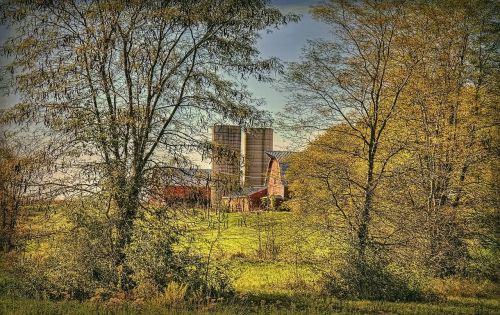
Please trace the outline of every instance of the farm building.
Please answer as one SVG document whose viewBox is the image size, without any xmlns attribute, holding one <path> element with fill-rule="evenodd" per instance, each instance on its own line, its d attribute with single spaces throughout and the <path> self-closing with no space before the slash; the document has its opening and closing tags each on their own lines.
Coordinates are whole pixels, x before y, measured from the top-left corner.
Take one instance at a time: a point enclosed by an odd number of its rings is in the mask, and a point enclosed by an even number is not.
<svg viewBox="0 0 500 315">
<path fill-rule="evenodd" d="M 202 206 L 207 206 L 210 202 L 210 170 L 202 169 L 186 169 L 181 168 L 175 169 L 162 177 L 160 187 L 161 187 L 160 191 L 156 193 L 155 202 L 167 205 L 179 205 Z"/>
<path fill-rule="evenodd" d="M 293 152 L 285 151 L 266 151 L 269 160 L 267 164 L 267 170 L 265 180 L 266 186 L 245 187 L 241 191 L 232 193 L 222 197 L 222 202 L 231 212 L 240 211 L 251 211 L 264 208 L 277 209 L 282 202 L 289 198 L 288 185 L 285 176 L 287 170 L 289 166 L 289 160 Z"/>
<path fill-rule="evenodd" d="M 290 158 L 293 152 L 287 151 L 269 151 L 265 153 L 269 156 L 266 178 L 266 183 L 268 203 L 268 207 L 272 208 L 276 208 L 285 200 L 289 198 L 288 184 L 285 178 L 285 175 L 290 163 Z"/>
<path fill-rule="evenodd" d="M 222 203 L 227 207 L 230 212 L 246 212 L 264 208 L 266 206 L 263 203 L 267 195 L 267 187 L 247 187 L 243 188 L 241 192 L 236 192 L 223 197 L 222 198 Z"/>
<path fill-rule="evenodd" d="M 211 187 L 211 203 L 213 207 L 224 206 L 231 211 L 250 211 L 265 208 L 271 208 L 276 209 L 282 201 L 288 198 L 288 186 L 284 177 L 289 164 L 289 158 L 293 152 L 285 151 L 273 151 L 273 128 L 243 128 L 239 126 L 225 125 L 214 125 L 212 132 L 212 141 L 215 147 L 212 158 Z"/>
</svg>

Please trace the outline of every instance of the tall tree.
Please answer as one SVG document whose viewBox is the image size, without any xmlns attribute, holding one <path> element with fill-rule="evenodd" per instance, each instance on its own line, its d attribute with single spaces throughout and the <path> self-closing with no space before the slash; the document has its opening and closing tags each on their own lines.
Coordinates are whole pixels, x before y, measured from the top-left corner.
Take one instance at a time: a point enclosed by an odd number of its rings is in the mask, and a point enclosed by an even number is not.
<svg viewBox="0 0 500 315">
<path fill-rule="evenodd" d="M 353 3 L 340 2 L 328 7 L 336 19 L 331 19 L 340 30 L 331 42 L 312 42 L 307 49 L 302 63 L 292 64 L 285 83 L 293 92 L 286 122 L 299 131 L 328 129 L 324 134 L 316 138 L 296 160 L 297 166 L 292 167 L 292 188 L 298 198 L 294 202 L 301 208 L 321 210 L 336 214 L 333 229 L 357 237 L 350 240 L 361 253 L 367 239 L 373 245 L 393 245 L 393 259 L 399 257 L 420 265 L 424 265 L 440 276 L 458 273 L 479 243 L 486 243 L 491 248 L 499 248 L 492 234 L 496 227 L 485 223 L 485 217 L 496 218 L 497 194 L 494 177 L 498 156 L 498 122 L 495 114 L 498 106 L 498 82 L 496 5 L 488 1 L 461 1 L 400 3 L 366 1 Z M 391 12 L 399 12 L 395 28 L 379 26 Z M 394 29 L 389 41 L 374 35 Z M 379 12 L 381 17 L 368 20 L 365 13 L 374 11 Z M 346 28 L 346 19 L 358 27 Z"/>
<path fill-rule="evenodd" d="M 422 261 L 441 275 L 455 273 L 468 255 L 466 241 L 479 231 L 472 223 L 479 214 L 490 211 L 492 204 L 487 201 L 494 192 L 488 186 L 491 182 L 490 166 L 495 158 L 493 153 L 496 124 L 493 112 L 498 103 L 498 96 L 494 90 L 497 80 L 494 76 L 495 62 L 494 18 L 495 6 L 487 1 L 464 2 L 459 0 L 441 3 L 425 3 L 413 7 L 415 27 L 412 36 L 426 48 L 420 50 L 423 62 L 419 65 L 409 88 L 408 98 L 398 119 L 405 130 L 404 135 L 411 141 L 404 158 L 399 161 L 404 172 L 386 188 L 392 192 L 398 208 L 410 207 L 416 216 L 412 234 L 422 232 L 423 243 L 416 246 L 422 246 Z"/>
<path fill-rule="evenodd" d="M 360 146 L 348 148 L 345 152 L 351 159 L 362 162 L 363 177 L 358 179 L 351 177 L 347 178 L 354 187 L 362 193 L 352 193 L 352 206 L 356 216 L 353 227 L 356 231 L 357 237 L 354 245 L 361 260 L 364 259 L 366 249 L 373 243 L 370 233 L 370 229 L 375 210 L 374 200 L 378 185 L 385 176 L 387 164 L 402 148 L 402 143 L 387 141 L 386 132 L 400 104 L 403 92 L 407 86 L 415 66 L 419 61 L 414 51 L 416 45 L 406 45 L 405 29 L 407 28 L 405 8 L 400 1 L 348 1 L 331 1 L 330 3 L 313 7 L 312 14 L 318 19 L 331 25 L 334 37 L 330 40 L 310 41 L 305 51 L 301 62 L 291 63 L 284 79 L 285 88 L 292 92 L 291 99 L 286 108 L 285 123 L 290 125 L 292 131 L 306 132 L 323 131 L 340 122 L 345 126 L 332 131 L 338 133 L 339 137 L 354 138 L 360 141 Z"/>
<path fill-rule="evenodd" d="M 207 1 L 182 0 L 166 1 L 78 1 L 30 2 L 13 0 L 1 2 L 3 22 L 12 28 L 10 37 L 2 47 L 2 53 L 12 61 L 3 69 L 10 74 L 10 87 L 22 99 L 14 108 L 16 120 L 28 121 L 49 132 L 52 139 L 65 147 L 66 155 L 65 165 L 72 164 L 71 181 L 89 192 L 106 192 L 116 206 L 116 245 L 115 266 L 125 266 L 125 248 L 130 242 L 134 219 L 138 216 L 145 186 L 154 170 L 175 167 L 189 159 L 189 154 L 196 150 L 205 154 L 210 150 L 204 135 L 209 125 L 217 121 L 228 120 L 242 124 L 266 123 L 267 115 L 255 107 L 260 103 L 246 89 L 244 80 L 251 76 L 267 81 L 271 72 L 281 69 L 277 59 L 261 59 L 255 45 L 260 30 L 281 25 L 298 17 L 291 15 L 285 16 L 262 0 L 243 1 L 233 0 Z M 122 281 L 122 286 L 127 287 L 127 281 Z"/>
</svg>

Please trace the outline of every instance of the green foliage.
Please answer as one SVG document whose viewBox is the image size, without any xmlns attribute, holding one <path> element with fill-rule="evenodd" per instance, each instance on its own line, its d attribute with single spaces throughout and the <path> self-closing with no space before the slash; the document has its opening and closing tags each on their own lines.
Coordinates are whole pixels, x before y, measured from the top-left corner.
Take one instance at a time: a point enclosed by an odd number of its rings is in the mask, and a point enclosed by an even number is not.
<svg viewBox="0 0 500 315">
<path fill-rule="evenodd" d="M 0 251 L 6 252 L 21 247 L 25 236 L 19 229 L 19 223 L 23 221 L 26 217 L 26 209 L 35 204 L 38 206 L 50 199 L 50 193 L 41 194 L 37 188 L 38 183 L 43 177 L 45 169 L 49 164 L 45 155 L 43 145 L 38 142 L 36 146 L 28 140 L 23 139 L 26 135 L 4 130 L 3 114 L 0 110 L 0 219 Z"/>
<path fill-rule="evenodd" d="M 121 296 L 119 275 L 122 270 L 113 267 L 116 237 L 112 222 L 108 220 L 109 213 L 101 213 L 102 203 L 83 199 L 81 203 L 69 203 L 60 209 L 69 212 L 68 222 L 64 232 L 42 242 L 29 245 L 29 254 L 16 262 L 16 272 L 20 280 L 16 291 L 19 296 L 58 299 L 90 299 L 98 301 L 129 299 Z M 180 246 L 180 240 L 187 241 L 189 237 L 179 224 L 164 216 L 147 215 L 135 222 L 136 226 L 130 245 L 126 248 L 127 262 L 133 283 L 133 298 L 148 299 L 163 294 L 174 282 L 187 289 L 187 295 L 214 296 L 226 296 L 233 292 L 224 264 L 208 263 L 202 255 L 185 246 Z"/>
<path fill-rule="evenodd" d="M 16 274 L 13 267 L 15 263 L 16 257 L 11 253 L 9 254 L 0 254 L 0 296 L 14 296 L 18 295 L 19 289 L 19 279 L 24 275 Z"/>
<path fill-rule="evenodd" d="M 171 281 L 161 288 L 148 279 L 162 279 L 159 274 L 155 275 L 152 261 L 168 271 L 166 264 L 162 263 L 160 246 L 170 246 L 174 257 L 182 257 L 184 262 L 191 265 L 188 271 L 194 279 L 199 278 L 201 272 L 205 271 L 208 250 L 202 246 L 205 238 L 213 240 L 213 228 L 207 228 L 207 219 L 196 220 L 192 217 L 179 218 L 175 220 L 160 219 L 154 216 L 144 218 L 137 223 L 139 230 L 132 244 L 147 247 L 146 251 L 128 248 L 130 256 L 147 266 L 134 266 L 136 276 L 142 272 L 149 277 L 134 277 L 136 285 L 129 296 L 110 286 L 87 290 L 92 300 L 79 303 L 70 300 L 57 302 L 48 298 L 53 297 L 39 289 L 39 294 L 30 294 L 38 299 L 19 299 L 21 282 L 42 288 L 47 292 L 50 286 L 61 288 L 61 284 L 50 282 L 41 287 L 47 276 L 56 273 L 56 269 L 45 269 L 41 266 L 29 274 L 5 272 L 12 261 L 3 256 L 0 260 L 6 263 L 0 270 L 0 279 L 5 279 L 4 294 L 11 296 L 17 292 L 17 297 L 0 297 L 0 314 L 30 314 L 42 312 L 48 314 L 83 314 L 102 313 L 125 314 L 135 313 L 148 314 L 190 314 L 198 312 L 220 314 L 296 314 L 375 313 L 385 312 L 401 314 L 454 314 L 497 313 L 500 306 L 496 300 L 451 299 L 447 296 L 463 292 L 462 296 L 495 298 L 496 283 L 458 279 L 426 283 L 427 279 L 418 275 L 418 270 L 409 274 L 407 269 L 390 264 L 374 264 L 370 271 L 376 273 L 366 283 L 374 288 L 383 289 L 383 293 L 369 292 L 365 295 L 382 294 L 390 299 L 413 299 L 419 294 L 425 298 L 435 294 L 443 299 L 425 303 L 391 303 L 384 301 L 353 301 L 331 297 L 332 291 L 327 292 L 327 284 L 335 274 L 342 285 L 348 284 L 346 278 L 360 275 L 351 265 L 336 262 L 329 278 L 320 276 L 315 266 L 328 267 L 318 260 L 329 252 L 317 247 L 328 236 L 322 233 L 317 238 L 313 226 L 298 220 L 301 216 L 294 213 L 270 212 L 261 214 L 247 213 L 247 226 L 238 226 L 239 213 L 229 213 L 228 218 L 228 227 L 223 230 L 217 241 L 222 251 L 215 253 L 209 267 L 209 280 L 214 291 L 219 293 L 216 283 L 230 283 L 238 294 L 222 298 L 207 298 L 206 292 L 192 290 L 193 283 Z M 256 251 L 258 244 L 254 229 L 258 223 L 279 222 L 281 252 L 276 259 L 258 257 Z M 46 244 L 28 247 L 28 254 L 48 257 L 50 247 Z M 180 227 L 187 223 L 194 229 L 189 232 Z M 161 235 L 177 235 L 163 242 Z M 27 277 L 37 276 L 37 271 L 40 278 L 36 283 Z M 396 288 L 405 291 L 400 296 L 395 295 Z M 70 295 L 58 294 L 63 298 L 71 299 Z M 147 260 L 133 255 L 145 255 Z M 83 283 L 97 287 L 95 283 Z M 343 280 L 338 274 L 345 275 Z M 60 239 L 51 242 L 60 243 Z M 34 256 L 30 263 L 36 261 Z M 203 258 L 201 262 L 195 258 Z M 381 280 L 382 284 L 374 283 Z M 63 259 L 59 257 L 60 265 Z"/>
<path fill-rule="evenodd" d="M 78 203 L 69 203 L 59 207 L 56 211 L 67 211 L 68 215 L 59 219 L 67 219 L 67 223 L 63 230 L 51 237 L 40 242 L 33 242 L 28 245 L 28 253 L 17 262 L 18 272 L 24 275 L 22 283 L 22 294 L 29 297 L 45 297 L 55 299 L 77 299 L 81 300 L 89 298 L 97 291 L 104 289 L 113 292 L 117 280 L 115 271 L 110 261 L 114 254 L 113 249 L 112 226 L 105 214 L 99 211 L 101 203 L 88 199 Z"/>
<path fill-rule="evenodd" d="M 175 281 L 178 282 L 188 279 L 188 271 L 191 257 L 187 254 L 174 252 L 173 246 L 178 243 L 180 235 L 180 231 L 173 226 L 167 220 L 161 221 L 151 215 L 145 218 L 136 222 L 136 228 L 133 235 L 131 243 L 126 250 L 127 256 L 127 263 L 133 271 L 133 277 L 136 283 L 150 282 L 160 293 L 171 282 Z"/>
<path fill-rule="evenodd" d="M 184 246 L 178 246 L 181 239 L 188 237 L 174 221 L 162 216 L 147 215 L 142 219 L 137 221 L 135 230 L 131 243 L 126 250 L 127 256 L 127 263 L 133 273 L 132 277 L 137 287 L 137 291 L 149 287 L 154 289 L 155 293 L 165 292 L 173 283 L 186 287 L 189 294 L 200 294 L 214 296 L 223 296 L 231 293 L 232 289 L 228 279 L 220 265 L 208 264 L 199 253 L 194 252 L 191 248 Z"/>
<path fill-rule="evenodd" d="M 395 268 L 377 258 L 371 257 L 364 262 L 358 259 L 349 259 L 334 272 L 325 275 L 323 283 L 326 292 L 342 299 L 362 299 L 392 301 L 419 301 L 431 298 L 425 295 L 422 284 L 417 281 L 409 271 L 402 268 Z"/>
</svg>

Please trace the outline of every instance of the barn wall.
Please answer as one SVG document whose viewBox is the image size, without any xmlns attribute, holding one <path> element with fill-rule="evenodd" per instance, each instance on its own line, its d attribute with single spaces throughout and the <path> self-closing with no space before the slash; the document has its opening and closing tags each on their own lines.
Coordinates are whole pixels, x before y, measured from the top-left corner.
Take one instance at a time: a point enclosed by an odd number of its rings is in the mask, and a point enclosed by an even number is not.
<svg viewBox="0 0 500 315">
<path fill-rule="evenodd" d="M 276 196 L 278 195 L 284 197 L 285 195 L 285 188 L 283 184 L 282 185 L 280 170 L 279 163 L 276 159 L 272 159 L 271 162 L 269 174 L 267 190 L 268 190 L 268 195 L 271 196 Z"/>
</svg>

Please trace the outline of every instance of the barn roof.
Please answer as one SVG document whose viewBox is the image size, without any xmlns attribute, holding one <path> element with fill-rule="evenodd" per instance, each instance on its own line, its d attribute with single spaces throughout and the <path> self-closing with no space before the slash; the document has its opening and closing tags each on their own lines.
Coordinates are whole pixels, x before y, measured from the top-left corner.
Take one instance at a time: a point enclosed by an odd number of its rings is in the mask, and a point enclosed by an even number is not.
<svg viewBox="0 0 500 315">
<path fill-rule="evenodd" d="M 169 186 L 207 186 L 210 178 L 210 169 L 185 168 L 178 168 L 172 170 L 172 172 L 168 175 L 166 179 Z"/>
<path fill-rule="evenodd" d="M 264 152 L 271 158 L 273 159 L 277 159 L 279 161 L 290 158 L 295 152 L 289 151 L 268 151 Z"/>
</svg>

